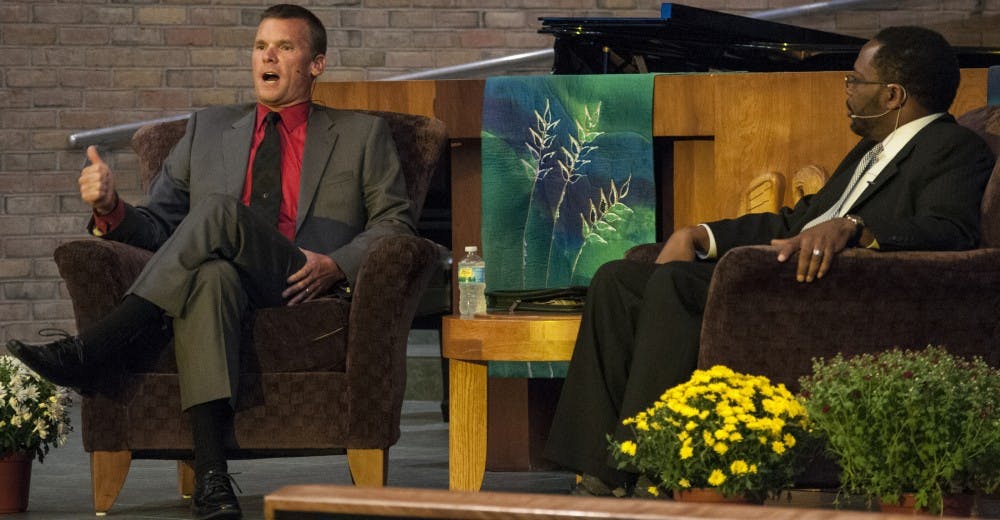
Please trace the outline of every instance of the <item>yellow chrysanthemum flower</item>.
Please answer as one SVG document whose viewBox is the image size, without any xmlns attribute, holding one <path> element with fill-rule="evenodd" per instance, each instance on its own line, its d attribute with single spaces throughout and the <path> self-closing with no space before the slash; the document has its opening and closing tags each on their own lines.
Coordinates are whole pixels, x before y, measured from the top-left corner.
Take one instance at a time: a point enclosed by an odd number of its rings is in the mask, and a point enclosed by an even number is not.
<svg viewBox="0 0 1000 520">
<path fill-rule="evenodd" d="M 741 460 L 735 460 L 730 466 L 730 472 L 734 475 L 741 475 L 747 473 L 749 470 L 749 465 L 745 461 Z"/>
<path fill-rule="evenodd" d="M 683 478 L 678 481 L 678 485 L 683 488 L 690 488 L 691 486 L 690 482 L 686 479 L 683 479 Z"/>
<path fill-rule="evenodd" d="M 647 492 L 651 495 L 655 497 L 659 497 L 659 489 L 655 486 L 650 486 L 647 488 Z"/>
<path fill-rule="evenodd" d="M 794 447 L 796 443 L 796 439 L 792 434 L 788 434 L 786 433 L 783 437 L 784 444 L 788 447 L 790 448 Z"/>
<path fill-rule="evenodd" d="M 696 422 L 692 421 L 688 421 L 684 427 L 686 431 L 691 431 L 695 429 L 698 425 Z"/>
<path fill-rule="evenodd" d="M 718 486 L 725 482 L 726 478 L 725 474 L 720 470 L 714 469 L 706 481 L 713 486 Z"/>
<path fill-rule="evenodd" d="M 771 446 L 773 451 L 777 454 L 782 454 L 786 451 L 786 447 L 785 444 L 779 441 L 774 441 Z"/>
<path fill-rule="evenodd" d="M 637 447 L 635 442 L 631 441 L 623 441 L 620 446 L 620 451 L 624 454 L 631 456 L 635 455 Z"/>
<path fill-rule="evenodd" d="M 679 453 L 681 460 L 685 460 L 691 458 L 693 455 L 693 448 L 689 445 L 685 445 L 680 448 Z"/>
<path fill-rule="evenodd" d="M 722 442 L 718 442 L 713 446 L 713 450 L 718 453 L 718 454 L 723 455 L 727 452 L 729 448 L 726 444 Z"/>
<path fill-rule="evenodd" d="M 714 433 L 714 437 L 718 440 L 727 440 L 730 436 L 729 432 L 721 429 L 720 430 L 716 430 Z"/>
</svg>

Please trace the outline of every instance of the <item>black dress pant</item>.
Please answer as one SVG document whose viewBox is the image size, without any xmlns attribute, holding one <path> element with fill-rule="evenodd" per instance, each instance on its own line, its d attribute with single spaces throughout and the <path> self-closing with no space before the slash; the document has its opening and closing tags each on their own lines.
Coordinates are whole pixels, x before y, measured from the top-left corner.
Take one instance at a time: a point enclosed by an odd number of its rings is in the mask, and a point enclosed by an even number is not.
<svg viewBox="0 0 1000 520">
<path fill-rule="evenodd" d="M 633 437 L 629 428 L 621 424 L 622 420 L 650 407 L 666 389 L 688 380 L 696 366 L 702 318 L 709 284 L 715 264 L 707 262 L 679 262 L 656 264 L 619 260 L 602 265 L 591 281 L 575 349 L 557 408 L 545 453 L 546 457 L 575 472 L 591 474 L 612 485 L 624 484 L 631 476 L 626 472 L 617 470 L 608 448 L 608 434 L 620 440 Z"/>
</svg>

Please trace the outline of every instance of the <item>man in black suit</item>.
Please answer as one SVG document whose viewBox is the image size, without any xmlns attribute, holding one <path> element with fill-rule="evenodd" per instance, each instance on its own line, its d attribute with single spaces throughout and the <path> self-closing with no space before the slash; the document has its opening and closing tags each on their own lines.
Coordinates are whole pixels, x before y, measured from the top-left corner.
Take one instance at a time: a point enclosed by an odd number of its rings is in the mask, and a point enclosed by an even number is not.
<svg viewBox="0 0 1000 520">
<path fill-rule="evenodd" d="M 545 455 L 584 476 L 576 490 L 582 494 L 627 494 L 635 476 L 616 469 L 608 453 L 607 434 L 626 440 L 632 433 L 620 421 L 650 406 L 664 390 L 687 380 L 696 366 L 702 315 L 716 258 L 737 246 L 771 244 L 777 249 L 777 262 L 795 261 L 797 281 L 809 283 L 819 280 L 833 267 L 832 258 L 846 248 L 862 247 L 880 250 L 963 250 L 977 246 L 981 198 L 995 160 L 987 145 L 972 132 L 958 125 L 947 112 L 959 84 L 959 67 L 948 43 L 937 32 L 915 27 L 899 27 L 882 30 L 861 49 L 852 72 L 846 75 L 847 110 L 852 130 L 862 138 L 819 192 L 778 213 L 755 214 L 675 230 L 652 265 L 623 260 L 602 265 L 592 280 L 575 350 L 554 420 Z"/>
<path fill-rule="evenodd" d="M 193 508 L 198 518 L 240 518 L 242 513 L 232 487 L 223 448 L 226 432 L 230 430 L 238 380 L 241 325 L 253 309 L 302 303 L 322 295 L 348 296 L 369 244 L 383 236 L 414 233 L 412 210 L 388 125 L 381 119 L 359 113 L 335 110 L 311 103 L 312 84 L 324 72 L 327 43 L 325 28 L 317 17 L 305 8 L 283 3 L 262 12 L 253 47 L 252 66 L 257 103 L 214 107 L 191 114 L 185 134 L 166 158 L 144 204 L 134 207 L 117 198 L 112 172 L 92 147 L 87 153 L 92 163 L 83 169 L 79 179 L 81 198 L 93 207 L 94 217 L 89 228 L 94 235 L 156 251 L 118 307 L 91 329 L 44 346 L 9 341 L 8 350 L 53 383 L 89 391 L 101 391 L 107 370 L 125 350 L 160 343 L 141 339 L 173 334 L 183 404 L 192 420 L 196 481 Z M 164 316 L 169 317 L 171 330 L 164 334 Z"/>
</svg>

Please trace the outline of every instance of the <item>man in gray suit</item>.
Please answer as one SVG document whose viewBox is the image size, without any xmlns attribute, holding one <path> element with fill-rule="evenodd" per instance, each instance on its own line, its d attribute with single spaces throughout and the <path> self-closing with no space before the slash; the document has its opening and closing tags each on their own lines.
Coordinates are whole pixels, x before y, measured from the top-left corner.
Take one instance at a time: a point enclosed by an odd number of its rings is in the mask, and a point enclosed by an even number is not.
<svg viewBox="0 0 1000 520">
<path fill-rule="evenodd" d="M 414 233 L 412 213 L 391 134 L 382 119 L 311 104 L 311 89 L 325 67 L 326 31 L 312 12 L 298 6 L 276 5 L 262 13 L 252 53 L 256 104 L 210 108 L 191 115 L 185 134 L 167 157 L 144 205 L 132 206 L 117 198 L 113 174 L 92 146 L 87 152 L 91 163 L 82 170 L 79 182 L 82 199 L 93 207 L 94 216 L 88 228 L 94 235 L 156 251 L 119 306 L 94 328 L 43 346 L 11 341 L 7 349 L 56 384 L 97 392 L 105 382 L 96 376 L 126 348 L 148 344 L 137 340 L 160 332 L 167 322 L 172 326 L 184 408 L 190 412 L 194 434 L 196 483 L 193 505 L 197 518 L 240 518 L 241 514 L 223 453 L 223 437 L 231 421 L 238 373 L 241 322 L 253 308 L 296 304 L 326 295 L 348 297 L 368 245 L 381 236 Z"/>
</svg>

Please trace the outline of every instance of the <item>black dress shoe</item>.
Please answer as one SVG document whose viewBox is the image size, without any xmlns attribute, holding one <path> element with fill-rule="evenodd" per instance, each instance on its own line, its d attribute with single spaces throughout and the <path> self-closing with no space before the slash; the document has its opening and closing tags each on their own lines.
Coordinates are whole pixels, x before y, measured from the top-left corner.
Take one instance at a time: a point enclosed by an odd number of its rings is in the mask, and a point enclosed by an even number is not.
<svg viewBox="0 0 1000 520">
<path fill-rule="evenodd" d="M 233 490 L 234 480 L 230 474 L 213 470 L 209 470 L 197 479 L 195 492 L 193 497 L 192 508 L 196 519 L 200 520 L 217 519 L 242 519 L 242 512 L 238 501 Z"/>
<path fill-rule="evenodd" d="M 87 365 L 85 344 L 76 336 L 72 336 L 65 332 L 46 329 L 38 334 L 45 336 L 62 335 L 61 339 L 46 344 L 30 345 L 17 340 L 10 340 L 6 345 L 8 351 L 41 376 L 59 386 L 70 387 L 85 391 L 94 390 L 94 375 L 92 366 Z"/>
</svg>

